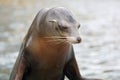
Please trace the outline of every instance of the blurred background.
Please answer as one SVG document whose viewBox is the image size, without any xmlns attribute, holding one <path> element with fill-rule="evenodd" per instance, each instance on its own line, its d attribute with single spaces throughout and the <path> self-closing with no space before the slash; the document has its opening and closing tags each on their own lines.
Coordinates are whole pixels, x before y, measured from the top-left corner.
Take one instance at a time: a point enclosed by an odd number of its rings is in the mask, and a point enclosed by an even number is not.
<svg viewBox="0 0 120 80">
<path fill-rule="evenodd" d="M 82 75 L 85 77 L 92 78 L 101 78 L 105 80 L 120 80 L 120 35 L 119 37 L 120 31 L 120 0 L 0 0 L 0 80 L 7 80 L 9 79 L 10 73 L 14 64 L 18 54 L 20 46 L 24 37 L 34 18 L 38 11 L 42 8 L 49 8 L 58 6 L 62 6 L 70 9 L 73 13 L 76 18 L 80 23 L 81 24 L 81 28 L 79 29 L 81 37 L 82 37 L 82 42 L 83 43 L 74 45 L 74 47 L 76 54 L 77 61 Z"/>
</svg>

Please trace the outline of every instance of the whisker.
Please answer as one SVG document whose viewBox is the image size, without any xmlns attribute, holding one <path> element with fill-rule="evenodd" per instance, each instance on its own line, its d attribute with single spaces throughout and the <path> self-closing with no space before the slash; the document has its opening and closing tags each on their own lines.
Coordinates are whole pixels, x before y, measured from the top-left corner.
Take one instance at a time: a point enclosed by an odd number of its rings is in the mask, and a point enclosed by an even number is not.
<svg viewBox="0 0 120 80">
<path fill-rule="evenodd" d="M 62 39 L 66 39 L 66 37 L 62 37 L 56 36 L 52 36 L 50 37 L 43 37 L 46 38 L 57 38 Z"/>
<path fill-rule="evenodd" d="M 68 43 L 67 39 L 66 41 L 67 37 L 54 36 L 49 36 L 51 37 L 43 37 L 46 38 L 50 39 L 45 42 L 55 42 L 56 44 L 57 45 L 62 44 L 67 42 Z"/>
<path fill-rule="evenodd" d="M 60 44 L 63 44 L 67 42 L 68 41 L 64 39 L 65 40 L 61 40 L 63 41 L 59 42 L 58 46 Z M 64 44 L 63 46 L 65 46 Z"/>
<path fill-rule="evenodd" d="M 63 40 L 61 39 L 49 39 L 51 40 L 47 40 L 47 42 L 58 41 L 58 42 Z"/>
</svg>

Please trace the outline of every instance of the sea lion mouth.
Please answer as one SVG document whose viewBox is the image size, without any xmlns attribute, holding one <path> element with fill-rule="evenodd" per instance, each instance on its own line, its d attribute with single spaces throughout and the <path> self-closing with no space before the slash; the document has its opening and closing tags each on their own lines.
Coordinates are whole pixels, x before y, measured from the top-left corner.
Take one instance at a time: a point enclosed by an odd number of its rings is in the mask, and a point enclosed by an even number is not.
<svg viewBox="0 0 120 80">
<path fill-rule="evenodd" d="M 81 38 L 79 37 L 75 38 L 77 37 L 67 37 L 67 41 L 71 43 L 76 44 L 81 42 Z"/>
<path fill-rule="evenodd" d="M 49 37 L 45 37 L 43 38 L 48 39 L 52 41 L 62 41 L 65 40 L 63 41 L 67 40 L 67 37 L 60 37 L 56 36 L 53 36 Z"/>
<path fill-rule="evenodd" d="M 79 37 L 75 38 L 77 37 L 60 37 L 56 36 L 53 36 L 49 37 L 43 37 L 50 40 L 47 40 L 52 42 L 52 41 L 56 42 L 54 41 L 60 42 L 64 42 L 65 44 L 65 42 L 73 44 L 76 44 L 81 42 L 81 38 Z"/>
</svg>

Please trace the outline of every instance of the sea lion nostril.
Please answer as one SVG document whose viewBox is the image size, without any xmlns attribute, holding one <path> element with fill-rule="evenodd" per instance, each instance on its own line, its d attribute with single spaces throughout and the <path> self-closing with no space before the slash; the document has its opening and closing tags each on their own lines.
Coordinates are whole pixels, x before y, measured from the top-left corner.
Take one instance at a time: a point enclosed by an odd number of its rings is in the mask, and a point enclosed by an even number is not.
<svg viewBox="0 0 120 80">
<path fill-rule="evenodd" d="M 81 42 L 81 38 L 79 37 L 77 37 L 78 44 L 79 43 Z"/>
</svg>

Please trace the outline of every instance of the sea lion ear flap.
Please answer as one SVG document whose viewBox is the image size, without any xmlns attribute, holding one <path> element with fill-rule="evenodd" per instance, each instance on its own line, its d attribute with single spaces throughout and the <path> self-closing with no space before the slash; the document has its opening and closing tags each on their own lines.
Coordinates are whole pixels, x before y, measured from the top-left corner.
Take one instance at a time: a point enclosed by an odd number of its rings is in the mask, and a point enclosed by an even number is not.
<svg viewBox="0 0 120 80">
<path fill-rule="evenodd" d="M 54 20 L 49 20 L 49 22 L 53 22 L 52 23 L 54 22 L 57 23 L 57 20 L 53 19 Z"/>
<path fill-rule="evenodd" d="M 53 19 L 54 20 L 49 20 L 49 22 L 54 23 L 52 24 L 57 25 L 58 21 L 57 23 L 57 20 Z"/>
<path fill-rule="evenodd" d="M 54 28 L 56 29 L 58 25 L 58 24 L 57 20 L 53 19 L 54 20 L 49 20 L 49 22 L 53 23 Z"/>
</svg>

